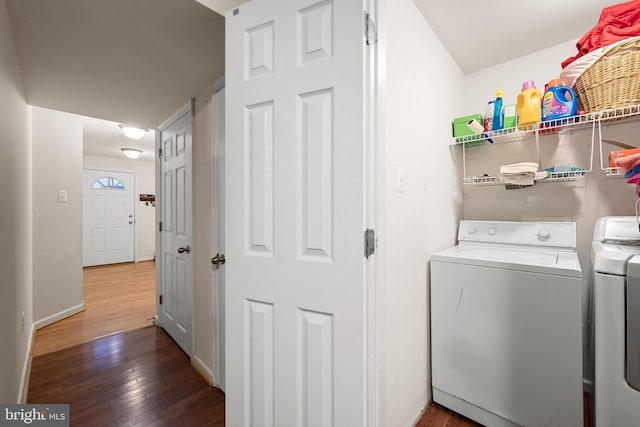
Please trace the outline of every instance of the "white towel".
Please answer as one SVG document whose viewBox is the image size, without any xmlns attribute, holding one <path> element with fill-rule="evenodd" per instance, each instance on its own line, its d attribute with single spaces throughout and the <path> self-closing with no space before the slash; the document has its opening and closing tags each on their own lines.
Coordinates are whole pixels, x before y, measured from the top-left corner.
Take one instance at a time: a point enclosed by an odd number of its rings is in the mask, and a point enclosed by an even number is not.
<svg viewBox="0 0 640 427">
<path fill-rule="evenodd" d="M 533 185 L 537 170 L 538 170 L 538 164 L 531 162 L 522 162 L 513 164 L 503 165 L 500 168 L 500 181 L 505 184 L 528 185 Z"/>
</svg>

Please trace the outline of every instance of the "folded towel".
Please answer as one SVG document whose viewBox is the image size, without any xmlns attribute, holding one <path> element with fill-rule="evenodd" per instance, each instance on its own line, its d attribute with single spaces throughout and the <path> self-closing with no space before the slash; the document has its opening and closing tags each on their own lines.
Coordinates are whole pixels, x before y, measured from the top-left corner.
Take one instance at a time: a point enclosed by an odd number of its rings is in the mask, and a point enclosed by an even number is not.
<svg viewBox="0 0 640 427">
<path fill-rule="evenodd" d="M 624 173 L 632 169 L 636 166 L 640 164 L 640 153 L 636 153 L 628 156 L 615 158 L 614 163 L 617 167 L 621 168 L 621 172 Z"/>
<path fill-rule="evenodd" d="M 522 185 L 528 186 L 534 184 L 534 180 L 538 169 L 538 164 L 531 162 L 523 162 L 507 165 L 502 165 L 500 168 L 500 181 L 505 184 Z"/>
</svg>

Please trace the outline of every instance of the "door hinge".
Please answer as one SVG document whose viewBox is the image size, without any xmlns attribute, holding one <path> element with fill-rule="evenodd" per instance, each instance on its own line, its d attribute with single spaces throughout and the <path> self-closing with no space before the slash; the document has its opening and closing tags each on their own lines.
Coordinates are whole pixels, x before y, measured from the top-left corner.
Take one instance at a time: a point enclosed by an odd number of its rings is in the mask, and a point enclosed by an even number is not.
<svg viewBox="0 0 640 427">
<path fill-rule="evenodd" d="M 163 230 L 163 223 L 161 222 L 159 222 L 159 231 L 162 232 Z"/>
<path fill-rule="evenodd" d="M 375 231 L 372 229 L 366 229 L 364 232 L 364 255 L 367 259 L 374 254 L 376 248 L 376 244 Z"/>
<path fill-rule="evenodd" d="M 163 296 L 161 295 L 159 295 L 159 305 L 162 305 L 163 303 Z"/>
<path fill-rule="evenodd" d="M 163 152 L 162 148 L 159 148 L 158 151 L 158 155 L 160 159 L 162 159 L 163 153 Z"/>
<path fill-rule="evenodd" d="M 372 45 L 377 43 L 377 30 L 375 22 L 371 17 L 371 16 L 368 12 L 364 12 L 364 27 L 365 31 L 366 45 Z"/>
</svg>

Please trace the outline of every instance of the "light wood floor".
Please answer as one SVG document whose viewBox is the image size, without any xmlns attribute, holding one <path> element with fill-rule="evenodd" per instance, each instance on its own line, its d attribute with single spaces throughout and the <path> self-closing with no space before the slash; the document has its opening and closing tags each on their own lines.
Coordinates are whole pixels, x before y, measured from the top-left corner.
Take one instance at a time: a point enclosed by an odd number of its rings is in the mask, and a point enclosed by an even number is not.
<svg viewBox="0 0 640 427">
<path fill-rule="evenodd" d="M 84 299 L 86 310 L 37 331 L 33 349 L 33 360 L 28 398 L 30 403 L 71 403 L 71 426 L 128 425 L 176 425 L 185 426 L 224 425 L 224 393 L 208 386 L 190 365 L 188 358 L 162 329 L 149 326 L 155 313 L 155 264 L 151 262 L 85 268 L 84 273 Z M 470 427 L 479 425 L 437 404 L 431 404 L 415 427 Z"/>
<path fill-rule="evenodd" d="M 33 356 L 35 357 L 90 341 L 96 338 L 116 332 L 134 329 L 150 325 L 155 314 L 155 262 L 146 262 L 119 264 L 84 268 L 84 295 L 85 311 L 74 315 L 38 330 L 33 345 Z"/>
</svg>

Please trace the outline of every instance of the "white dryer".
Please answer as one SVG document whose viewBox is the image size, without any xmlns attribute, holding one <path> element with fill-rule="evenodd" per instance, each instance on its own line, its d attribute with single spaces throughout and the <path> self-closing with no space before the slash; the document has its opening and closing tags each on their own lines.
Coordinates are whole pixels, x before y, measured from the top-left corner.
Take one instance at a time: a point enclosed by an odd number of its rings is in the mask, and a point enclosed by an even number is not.
<svg viewBox="0 0 640 427">
<path fill-rule="evenodd" d="M 640 426 L 640 231 L 637 217 L 606 217 L 596 221 L 592 251 L 594 299 L 595 351 L 595 427 Z"/>
<path fill-rule="evenodd" d="M 431 262 L 431 284 L 432 388 L 434 401 L 487 426 L 583 426 L 581 270 L 576 251 L 576 223 L 562 222 L 527 222 L 461 221 L 458 234 L 459 245 L 433 254 Z"/>
</svg>

